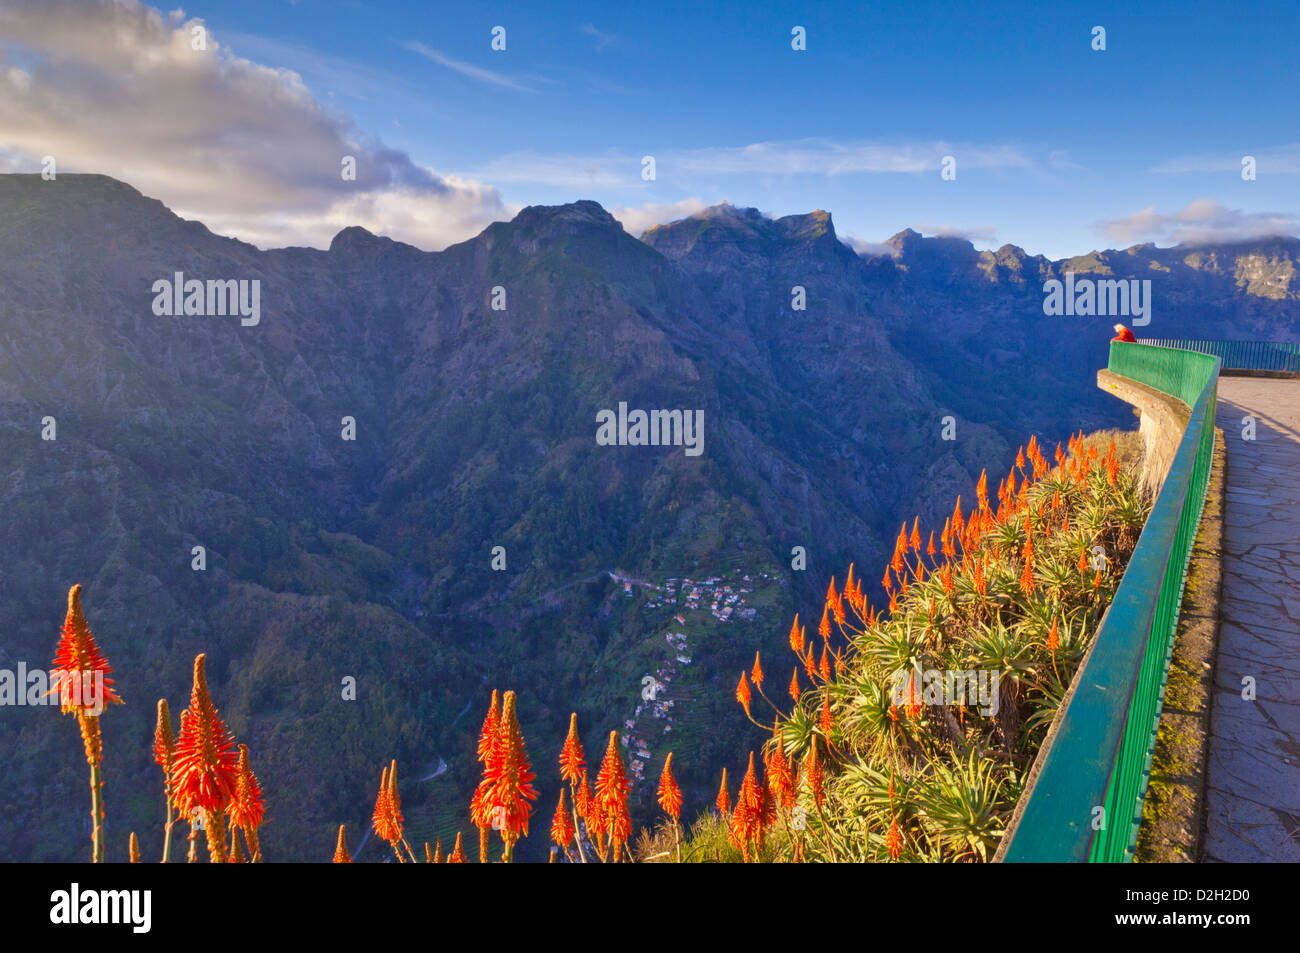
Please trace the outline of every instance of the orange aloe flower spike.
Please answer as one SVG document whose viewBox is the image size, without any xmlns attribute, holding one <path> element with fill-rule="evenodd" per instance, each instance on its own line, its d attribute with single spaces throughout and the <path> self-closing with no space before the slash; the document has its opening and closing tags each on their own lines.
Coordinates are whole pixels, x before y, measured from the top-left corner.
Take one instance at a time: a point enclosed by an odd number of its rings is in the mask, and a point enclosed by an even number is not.
<svg viewBox="0 0 1300 953">
<path fill-rule="evenodd" d="M 1021 591 L 1028 595 L 1032 595 L 1036 588 L 1033 569 L 1032 552 L 1031 550 L 1030 557 L 1025 560 L 1020 579 L 1020 585 Z"/>
<path fill-rule="evenodd" d="M 631 821 L 627 801 L 630 785 L 619 749 L 617 731 L 611 731 L 607 748 L 595 786 L 597 809 L 605 820 L 604 828 L 615 848 L 614 856 L 618 858 L 619 850 L 631 835 Z"/>
<path fill-rule="evenodd" d="M 466 863 L 466 856 L 464 852 L 462 840 L 462 834 L 458 830 L 453 852 L 447 859 L 446 863 Z"/>
<path fill-rule="evenodd" d="M 763 801 L 763 793 L 757 778 L 754 754 L 751 750 L 747 770 L 738 793 L 731 824 L 732 834 L 740 844 L 746 845 L 757 841 L 762 830 L 764 818 Z"/>
<path fill-rule="evenodd" d="M 830 702 L 829 692 L 827 690 L 823 696 L 823 702 L 820 715 L 819 724 L 819 728 L 824 736 L 829 740 L 833 724 Z"/>
<path fill-rule="evenodd" d="M 904 711 L 905 716 L 910 719 L 915 719 L 920 712 L 922 706 L 920 693 L 917 691 L 915 683 L 915 670 L 909 674 L 906 692 Z"/>
<path fill-rule="evenodd" d="M 76 584 L 69 589 L 67 613 L 50 671 L 50 694 L 59 693 L 61 711 L 65 714 L 72 713 L 82 717 L 97 717 L 107 703 L 121 704 L 122 700 L 112 687 L 114 680 L 110 676 L 113 670 L 93 636 L 84 616 L 81 603 L 81 584 Z M 97 681 L 101 677 L 103 681 L 103 697 L 98 697 Z M 91 685 L 83 684 L 89 678 Z"/>
<path fill-rule="evenodd" d="M 396 761 L 394 758 L 390 763 L 387 777 L 389 808 L 392 816 L 397 826 L 399 839 L 401 838 L 404 825 L 404 820 L 401 810 L 401 804 L 397 781 L 397 770 Z"/>
<path fill-rule="evenodd" d="M 175 746 L 175 738 L 167 701 L 160 698 L 157 707 L 157 716 L 153 749 L 154 760 L 164 770 L 165 782 L 170 798 L 170 786 Z"/>
<path fill-rule="evenodd" d="M 561 778 L 571 785 L 577 785 L 581 778 L 582 770 L 585 766 L 585 754 L 577 731 L 577 718 L 576 712 L 571 714 L 569 729 L 560 757 Z"/>
<path fill-rule="evenodd" d="M 593 807 L 594 796 L 589 779 L 587 769 L 583 767 L 581 781 L 577 789 L 575 803 L 580 817 L 590 821 Z"/>
<path fill-rule="evenodd" d="M 722 772 L 721 781 L 718 794 L 715 801 L 715 806 L 724 818 L 729 817 L 731 813 L 731 805 L 727 780 L 727 770 L 724 765 Z"/>
<path fill-rule="evenodd" d="M 178 808 L 183 815 L 191 815 L 196 811 L 223 812 L 234 796 L 238 770 L 238 758 L 231 735 L 210 697 L 205 672 L 206 655 L 200 654 L 195 658 L 193 687 L 190 706 L 182 713 L 180 733 L 174 751 L 174 777 L 173 790 Z"/>
<path fill-rule="evenodd" d="M 482 725 L 477 746 L 477 760 L 484 763 L 488 756 L 497 732 L 497 728 L 500 716 L 499 692 L 494 689 L 492 693 L 490 707 Z"/>
<path fill-rule="evenodd" d="M 575 830 L 572 818 L 566 803 L 566 791 L 562 786 L 560 796 L 551 826 L 551 836 L 554 843 L 562 848 L 572 841 L 575 835 Z"/>
<path fill-rule="evenodd" d="M 680 812 L 683 801 L 683 796 L 671 770 L 672 755 L 670 751 L 665 761 L 657 791 L 657 800 L 663 811 L 675 821 L 680 818 Z"/>
<path fill-rule="evenodd" d="M 899 826 L 896 817 L 892 822 L 886 838 L 886 845 L 888 853 L 891 859 L 896 860 L 901 856 L 903 848 L 903 840 Z"/>
<path fill-rule="evenodd" d="M 781 737 L 779 733 L 774 738 L 771 746 L 765 756 L 766 781 L 775 806 L 787 811 L 793 805 L 792 775 L 789 762 L 786 757 Z"/>
<path fill-rule="evenodd" d="M 256 853 L 256 846 L 254 842 L 257 830 L 262 823 L 265 809 L 263 793 L 260 785 L 249 764 L 248 747 L 240 743 L 234 796 L 229 809 L 229 820 L 232 828 L 237 827 L 244 831 L 248 838 L 250 849 Z"/>
<path fill-rule="evenodd" d="M 800 695 L 800 688 L 797 675 L 798 671 L 797 665 L 792 672 L 792 678 L 790 682 L 788 691 L 792 699 L 797 702 Z"/>
<path fill-rule="evenodd" d="M 751 691 L 747 680 L 746 673 L 742 672 L 736 691 L 736 698 L 743 708 L 747 715 L 750 715 Z"/>
<path fill-rule="evenodd" d="M 809 745 L 804 767 L 804 779 L 816 806 L 820 807 L 824 797 L 824 772 L 817 754 L 817 745 L 814 743 Z"/>
<path fill-rule="evenodd" d="M 372 820 L 374 831 L 380 838 L 395 847 L 399 844 L 402 836 L 402 820 L 399 810 L 395 810 L 392 800 L 392 787 L 389 776 L 389 770 L 386 766 L 381 772 L 381 783 L 376 799 Z"/>
<path fill-rule="evenodd" d="M 352 863 L 351 857 L 347 847 L 345 825 L 340 825 L 338 833 L 336 848 L 332 861 L 334 863 Z"/>
<path fill-rule="evenodd" d="M 754 663 L 750 675 L 750 677 L 755 687 L 761 690 L 764 674 L 761 666 L 760 653 L 756 651 Z"/>
<path fill-rule="evenodd" d="M 517 717 L 515 692 L 511 690 L 504 693 L 496 743 L 489 756 L 483 782 L 486 786 L 484 802 L 506 845 L 506 857 L 511 857 L 514 843 L 522 836 L 527 836 L 532 809 L 531 802 L 537 799 L 538 793 L 532 783 L 536 777 L 531 768 L 524 741 Z"/>
</svg>

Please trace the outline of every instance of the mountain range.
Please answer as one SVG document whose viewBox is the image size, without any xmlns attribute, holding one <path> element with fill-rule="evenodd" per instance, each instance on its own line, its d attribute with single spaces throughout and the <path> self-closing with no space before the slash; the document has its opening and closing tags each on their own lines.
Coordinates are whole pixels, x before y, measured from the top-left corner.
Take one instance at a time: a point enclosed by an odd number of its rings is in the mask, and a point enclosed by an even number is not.
<svg viewBox="0 0 1300 953">
<path fill-rule="evenodd" d="M 725 204 L 633 237 L 596 202 L 529 208 L 442 252 L 425 252 L 354 227 L 341 230 L 327 249 L 262 249 L 219 235 L 109 177 L 0 175 L 0 669 L 49 665 L 69 584 L 82 582 L 87 615 L 128 704 L 103 717 L 109 860 L 136 830 L 147 858 L 160 848 L 161 781 L 148 753 L 157 698 L 184 707 L 194 655 L 206 651 L 215 701 L 245 743 L 269 797 L 262 846 L 268 859 L 328 859 L 338 824 L 364 829 L 381 767 L 397 757 L 413 842 L 467 832 L 476 733 L 493 687 L 514 688 L 544 798 L 555 798 L 555 755 L 574 709 L 590 754 L 612 728 L 645 737 L 636 711 L 646 674 L 676 666 L 674 732 L 646 739 L 651 779 L 670 748 L 692 810 L 709 803 L 723 765 L 735 772 L 762 738 L 732 701 L 736 676 L 759 649 L 775 663 L 793 614 L 820 609 L 819 592 L 852 561 L 873 581 L 904 519 L 937 529 L 954 496 L 970 496 L 981 469 L 1000 476 L 1030 433 L 1049 447 L 1075 431 L 1132 425 L 1131 411 L 1095 388 L 1114 318 L 1045 316 L 1043 282 L 1066 275 L 1152 280 L 1152 319 L 1139 336 L 1300 340 L 1300 241 L 1288 238 L 1206 247 L 1143 245 L 1058 260 L 900 231 L 876 254 L 859 254 L 838 238 L 828 212 L 774 218 Z M 52 709 L 17 707 L 1 710 L 0 859 L 80 859 L 88 826 L 78 732 Z M 703 410 L 704 452 L 696 458 L 673 446 L 599 446 L 596 414 L 619 407 Z M 248 327 L 236 315 L 156 315 L 154 284 L 180 273 L 189 279 L 260 282 L 260 321 Z M 682 608 L 686 578 L 731 585 L 744 615 Z M 551 804 L 540 803 L 532 851 L 540 852 Z M 664 635 L 680 629 L 691 647 L 685 656 Z M 651 821 L 648 783 L 637 823 Z M 383 856 L 372 839 L 360 856 Z"/>
</svg>

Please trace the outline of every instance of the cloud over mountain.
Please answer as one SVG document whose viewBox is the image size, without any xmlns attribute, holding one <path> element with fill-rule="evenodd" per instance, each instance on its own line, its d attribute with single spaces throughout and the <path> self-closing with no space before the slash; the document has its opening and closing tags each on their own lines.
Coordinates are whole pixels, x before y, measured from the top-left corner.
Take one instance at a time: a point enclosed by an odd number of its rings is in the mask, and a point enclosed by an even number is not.
<svg viewBox="0 0 1300 953">
<path fill-rule="evenodd" d="M 424 248 L 439 248 L 471 236 L 485 225 L 512 214 L 495 189 L 475 181 L 440 174 L 359 131 L 349 118 L 322 104 L 294 71 L 263 66 L 233 54 L 202 19 L 176 11 L 166 17 L 135 0 L 18 0 L 0 7 L 0 30 L 11 52 L 0 49 L 0 153 L 7 153 L 7 165 L 37 171 L 44 156 L 54 156 L 59 171 L 95 171 L 125 177 L 188 217 L 201 218 L 215 230 L 262 245 L 306 244 L 323 247 L 343 225 L 362 224 Z M 342 178 L 344 156 L 356 157 L 355 181 Z"/>
<path fill-rule="evenodd" d="M 611 210 L 611 214 L 620 222 L 628 233 L 636 237 L 652 226 L 665 224 L 691 216 L 707 207 L 705 202 L 697 198 L 689 198 L 684 200 L 670 203 L 648 204 L 632 207 L 624 207 Z"/>
<path fill-rule="evenodd" d="M 1152 241 L 1161 244 L 1186 244 L 1232 242 L 1279 236 L 1292 236 L 1300 234 L 1300 222 L 1294 214 L 1276 212 L 1247 212 L 1237 209 L 1229 209 L 1210 199 L 1197 199 L 1176 212 L 1159 213 L 1153 205 L 1127 216 L 1096 223 L 1095 229 L 1109 239 L 1122 243 Z"/>
</svg>

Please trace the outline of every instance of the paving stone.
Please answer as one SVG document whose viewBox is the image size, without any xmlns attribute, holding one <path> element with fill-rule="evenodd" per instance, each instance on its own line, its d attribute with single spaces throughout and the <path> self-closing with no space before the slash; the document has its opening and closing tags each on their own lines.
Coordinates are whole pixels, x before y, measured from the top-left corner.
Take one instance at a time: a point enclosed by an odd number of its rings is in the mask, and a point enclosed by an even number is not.
<svg viewBox="0 0 1300 953">
<path fill-rule="evenodd" d="M 1214 862 L 1300 862 L 1300 381 L 1250 378 L 1220 378 L 1216 414 L 1227 435 L 1228 466 L 1225 510 L 1224 569 L 1219 650 L 1211 708 L 1203 856 Z M 1231 425 L 1248 413 L 1257 418 L 1257 441 L 1242 441 Z M 1243 676 L 1255 678 L 1256 699 L 1241 699 Z"/>
</svg>

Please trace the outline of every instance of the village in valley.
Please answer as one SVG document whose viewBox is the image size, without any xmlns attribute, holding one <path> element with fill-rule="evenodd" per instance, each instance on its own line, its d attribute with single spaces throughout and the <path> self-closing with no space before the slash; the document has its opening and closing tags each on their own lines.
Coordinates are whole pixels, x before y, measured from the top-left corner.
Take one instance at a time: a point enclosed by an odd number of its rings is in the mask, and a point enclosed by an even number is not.
<svg viewBox="0 0 1300 953">
<path fill-rule="evenodd" d="M 671 733 L 690 717 L 684 706 L 691 696 L 679 689 L 682 677 L 692 664 L 693 647 L 687 635 L 708 631 L 718 626 L 755 622 L 759 616 L 754 593 L 782 584 L 777 576 L 759 571 L 748 573 L 738 568 L 725 576 L 667 578 L 661 586 L 645 582 L 611 570 L 610 576 L 623 586 L 625 598 L 634 598 L 637 586 L 649 591 L 641 608 L 650 613 L 663 612 L 663 662 L 641 676 L 638 701 L 631 717 L 625 720 L 621 740 L 630 753 L 629 776 L 637 783 L 645 782 L 648 762 L 668 749 L 656 751 L 656 747 L 671 746 Z"/>
</svg>

